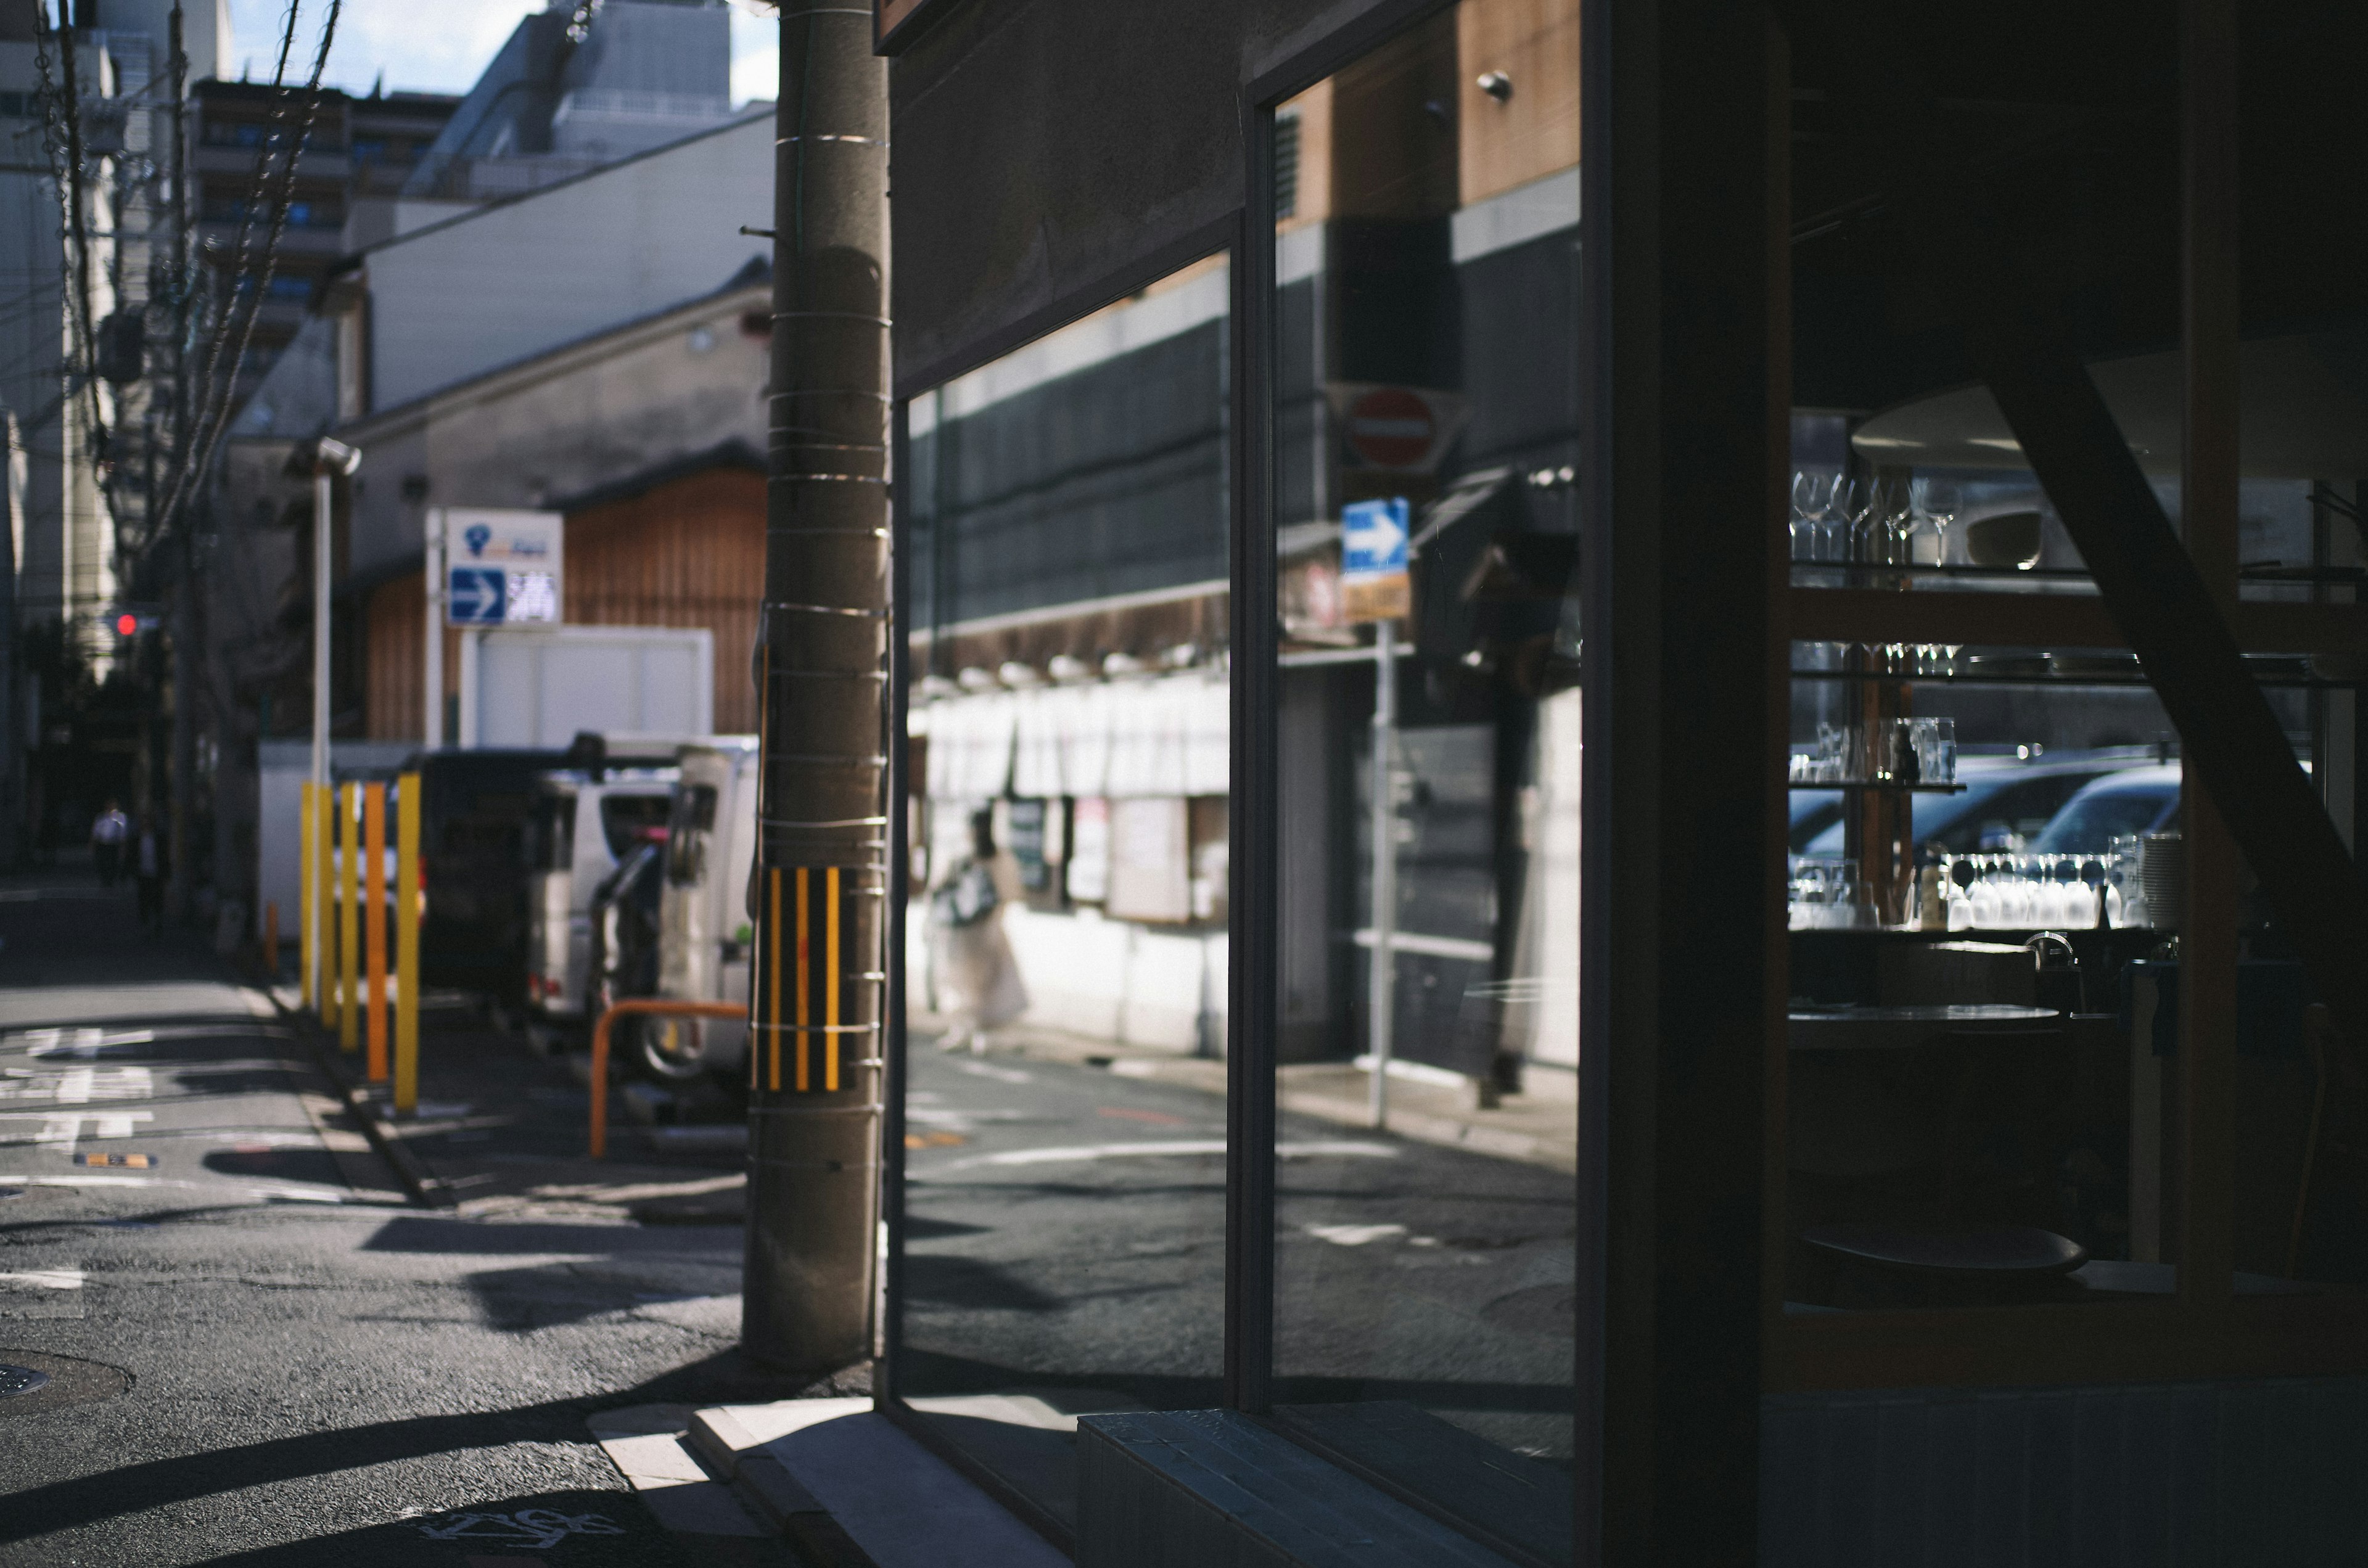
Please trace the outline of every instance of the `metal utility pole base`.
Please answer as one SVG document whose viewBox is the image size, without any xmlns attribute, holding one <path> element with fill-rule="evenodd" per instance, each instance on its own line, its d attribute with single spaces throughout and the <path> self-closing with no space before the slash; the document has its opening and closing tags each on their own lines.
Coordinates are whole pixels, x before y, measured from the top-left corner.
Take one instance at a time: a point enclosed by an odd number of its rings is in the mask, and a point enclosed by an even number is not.
<svg viewBox="0 0 2368 1568">
<path fill-rule="evenodd" d="M 751 1359 L 780 1370 L 823 1374 L 868 1358 L 871 1346 L 870 1276 L 877 1222 L 879 1108 L 873 1103 L 839 1106 L 754 1108 L 751 1114 L 748 1193 L 747 1273 L 752 1288 L 760 1278 L 767 1286 L 744 1294 L 743 1349 Z M 848 1290 L 849 1278 L 862 1282 L 862 1290 Z"/>
</svg>

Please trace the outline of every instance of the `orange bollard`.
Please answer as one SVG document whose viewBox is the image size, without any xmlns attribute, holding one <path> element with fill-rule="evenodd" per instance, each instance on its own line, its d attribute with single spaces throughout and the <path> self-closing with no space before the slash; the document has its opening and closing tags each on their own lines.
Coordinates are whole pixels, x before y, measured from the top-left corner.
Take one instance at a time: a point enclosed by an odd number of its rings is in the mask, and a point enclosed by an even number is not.
<svg viewBox="0 0 2368 1568">
<path fill-rule="evenodd" d="M 633 998 L 613 1004 L 601 1013 L 595 1025 L 591 1039 L 589 1158 L 605 1158 L 607 1122 L 607 1073 L 612 1021 L 620 1015 L 652 1015 L 722 1018 L 746 1018 L 747 1008 L 736 1003 L 689 1001 L 658 998 Z"/>
<path fill-rule="evenodd" d="M 389 1075 L 389 1020 L 387 1006 L 385 835 L 385 785 L 372 782 L 363 790 L 363 849 L 367 904 L 364 915 L 367 957 L 367 1001 L 368 1078 L 372 1083 L 385 1083 Z"/>
</svg>

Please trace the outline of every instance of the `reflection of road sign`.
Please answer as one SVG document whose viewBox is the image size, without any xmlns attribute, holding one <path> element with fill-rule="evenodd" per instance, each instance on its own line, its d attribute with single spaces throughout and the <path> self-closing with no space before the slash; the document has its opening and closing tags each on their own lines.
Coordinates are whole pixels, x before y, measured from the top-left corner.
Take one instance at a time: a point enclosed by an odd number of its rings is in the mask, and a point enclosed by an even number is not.
<svg viewBox="0 0 2368 1568">
<path fill-rule="evenodd" d="M 1346 435 L 1350 448 L 1360 459 L 1377 468 L 1409 468 L 1421 462 L 1430 452 L 1439 429 L 1428 401 L 1404 388 L 1382 387 L 1360 395 L 1347 410 Z"/>
<path fill-rule="evenodd" d="M 450 569 L 447 599 L 449 621 L 455 626 L 499 626 L 505 622 L 506 574 L 497 568 L 458 566 Z"/>
<path fill-rule="evenodd" d="M 564 517 L 558 513 L 502 509 L 450 508 L 442 514 L 448 568 L 447 621 L 453 626 L 495 627 L 552 626 L 564 619 Z"/>
<path fill-rule="evenodd" d="M 1402 497 L 1352 503 L 1343 509 L 1342 571 L 1344 578 L 1391 573 L 1406 571 L 1410 512 L 1408 500 Z"/>
<path fill-rule="evenodd" d="M 1411 507 L 1405 497 L 1351 503 L 1343 511 L 1340 590 L 1345 619 L 1350 621 L 1394 619 L 1406 615 L 1410 608 L 1410 587 L 1407 568 Z"/>
</svg>

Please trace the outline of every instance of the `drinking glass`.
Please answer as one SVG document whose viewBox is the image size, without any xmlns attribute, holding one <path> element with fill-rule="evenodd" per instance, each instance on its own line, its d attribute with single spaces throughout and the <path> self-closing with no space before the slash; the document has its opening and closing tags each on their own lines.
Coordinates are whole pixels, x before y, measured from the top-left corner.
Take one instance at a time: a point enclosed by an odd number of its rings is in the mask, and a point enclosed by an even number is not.
<svg viewBox="0 0 2368 1568">
<path fill-rule="evenodd" d="M 1793 476 L 1790 534 L 1791 560 L 1795 562 L 1813 561 L 1816 557 L 1818 533 L 1831 493 L 1821 477 L 1807 471 L 1796 471 Z"/>
</svg>

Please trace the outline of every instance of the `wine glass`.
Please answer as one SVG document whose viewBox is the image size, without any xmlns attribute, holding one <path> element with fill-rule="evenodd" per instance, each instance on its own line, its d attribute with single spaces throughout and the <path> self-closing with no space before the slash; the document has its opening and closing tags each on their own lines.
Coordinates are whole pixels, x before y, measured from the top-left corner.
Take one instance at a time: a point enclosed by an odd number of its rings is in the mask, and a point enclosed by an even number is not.
<svg viewBox="0 0 2368 1568">
<path fill-rule="evenodd" d="M 1920 511 L 1924 521 L 1929 524 L 1930 564 L 1949 565 L 1952 556 L 1949 529 L 1962 506 L 1962 488 L 1955 481 L 1929 478 L 1921 482 Z M 1918 554 L 1919 563 L 1925 558 Z"/>
<path fill-rule="evenodd" d="M 1917 508 L 1913 483 L 1904 483 L 1896 480 L 1884 487 L 1885 493 L 1879 506 L 1882 520 L 1881 551 L 1883 562 L 1892 564 L 1907 564 L 1912 562 Z"/>
<path fill-rule="evenodd" d="M 1817 535 L 1827 503 L 1824 484 L 1819 476 L 1804 470 L 1795 472 L 1793 476 L 1791 495 L 1792 504 L 1790 528 L 1791 559 L 1797 563 L 1814 559 Z"/>
</svg>

